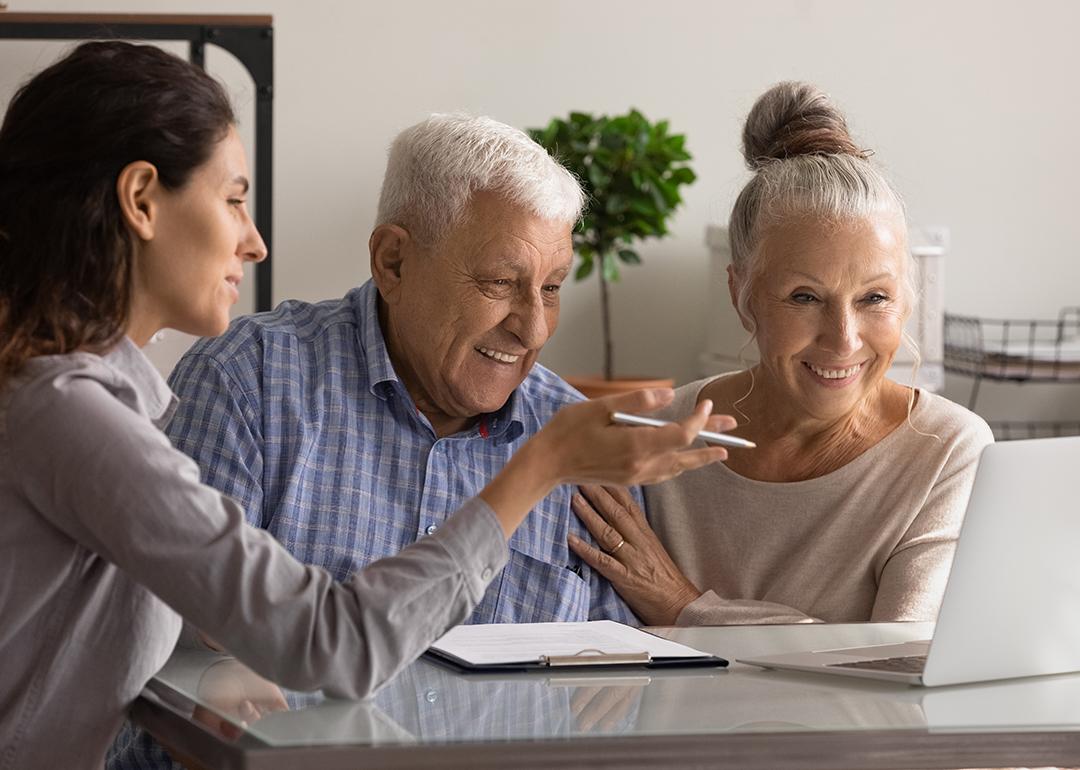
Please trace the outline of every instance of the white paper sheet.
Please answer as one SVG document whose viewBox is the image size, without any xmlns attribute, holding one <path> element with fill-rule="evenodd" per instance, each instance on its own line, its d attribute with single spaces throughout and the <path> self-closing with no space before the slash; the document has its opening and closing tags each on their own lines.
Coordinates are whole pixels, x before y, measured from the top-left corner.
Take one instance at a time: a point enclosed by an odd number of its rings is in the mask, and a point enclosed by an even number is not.
<svg viewBox="0 0 1080 770">
<path fill-rule="evenodd" d="M 707 653 L 650 634 L 614 621 L 605 620 L 584 622 L 514 624 L 482 624 L 457 626 L 432 644 L 432 649 L 457 658 L 472 666 L 486 666 L 520 663 L 536 663 L 544 656 L 568 656 L 597 651 L 608 654 L 619 654 L 648 652 L 652 659 L 669 657 L 703 658 L 710 657 Z"/>
</svg>

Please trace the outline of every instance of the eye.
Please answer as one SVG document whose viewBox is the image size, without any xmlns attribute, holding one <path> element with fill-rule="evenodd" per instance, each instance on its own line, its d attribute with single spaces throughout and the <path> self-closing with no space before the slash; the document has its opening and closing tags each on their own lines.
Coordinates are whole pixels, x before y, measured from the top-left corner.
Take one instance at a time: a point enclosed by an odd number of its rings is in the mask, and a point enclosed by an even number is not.
<svg viewBox="0 0 1080 770">
<path fill-rule="evenodd" d="M 545 294 L 554 295 L 559 293 L 561 289 L 561 285 L 557 284 L 549 284 L 543 286 L 543 291 Z"/>
<path fill-rule="evenodd" d="M 791 295 L 791 300 L 799 304 L 811 304 L 818 301 L 816 296 L 807 292 L 796 292 Z"/>
<path fill-rule="evenodd" d="M 887 302 L 890 298 L 886 295 L 880 292 L 874 292 L 867 296 L 864 300 L 867 304 L 875 305 Z"/>
<path fill-rule="evenodd" d="M 503 278 L 493 278 L 489 279 L 477 279 L 477 287 L 479 291 L 488 297 L 495 300 L 502 300 L 507 299 L 511 295 L 516 284 L 513 279 Z"/>
<path fill-rule="evenodd" d="M 228 205 L 235 207 L 243 207 L 246 203 L 246 199 L 231 198 L 227 200 Z"/>
</svg>

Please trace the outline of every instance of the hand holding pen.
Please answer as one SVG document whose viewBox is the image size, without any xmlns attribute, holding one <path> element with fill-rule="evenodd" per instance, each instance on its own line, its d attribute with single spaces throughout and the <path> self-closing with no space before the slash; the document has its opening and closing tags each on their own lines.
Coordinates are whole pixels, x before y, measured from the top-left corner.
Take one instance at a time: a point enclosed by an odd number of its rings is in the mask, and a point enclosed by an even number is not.
<svg viewBox="0 0 1080 770">
<path fill-rule="evenodd" d="M 730 447 L 743 448 L 755 448 L 756 444 L 748 440 L 722 433 L 711 431 L 701 430 L 696 435 L 707 443 Z M 652 427 L 663 427 L 671 424 L 670 422 L 616 411 L 612 415 L 612 422 L 626 425 Z"/>
</svg>

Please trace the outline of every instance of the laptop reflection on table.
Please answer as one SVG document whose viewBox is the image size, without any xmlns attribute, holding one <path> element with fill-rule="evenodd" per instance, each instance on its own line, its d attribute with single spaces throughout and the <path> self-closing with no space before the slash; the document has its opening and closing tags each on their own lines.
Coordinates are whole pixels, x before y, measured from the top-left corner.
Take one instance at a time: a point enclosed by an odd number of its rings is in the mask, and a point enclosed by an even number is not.
<svg viewBox="0 0 1080 770">
<path fill-rule="evenodd" d="M 983 449 L 932 640 L 743 658 L 738 662 L 764 667 L 889 680 L 917 685 L 935 686 L 1080 671 L 1080 454 L 1080 436 L 996 443 Z"/>
</svg>

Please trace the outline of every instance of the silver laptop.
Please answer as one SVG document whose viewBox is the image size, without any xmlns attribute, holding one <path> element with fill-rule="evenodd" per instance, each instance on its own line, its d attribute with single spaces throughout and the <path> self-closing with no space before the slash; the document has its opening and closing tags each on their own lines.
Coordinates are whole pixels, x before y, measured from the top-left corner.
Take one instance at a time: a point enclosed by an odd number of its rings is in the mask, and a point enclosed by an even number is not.
<svg viewBox="0 0 1080 770">
<path fill-rule="evenodd" d="M 888 680 L 931 686 L 1080 671 L 1080 436 L 996 443 L 983 450 L 932 640 L 856 648 L 846 648 L 738 659 L 742 663 L 770 668 L 791 669 Z"/>
</svg>

